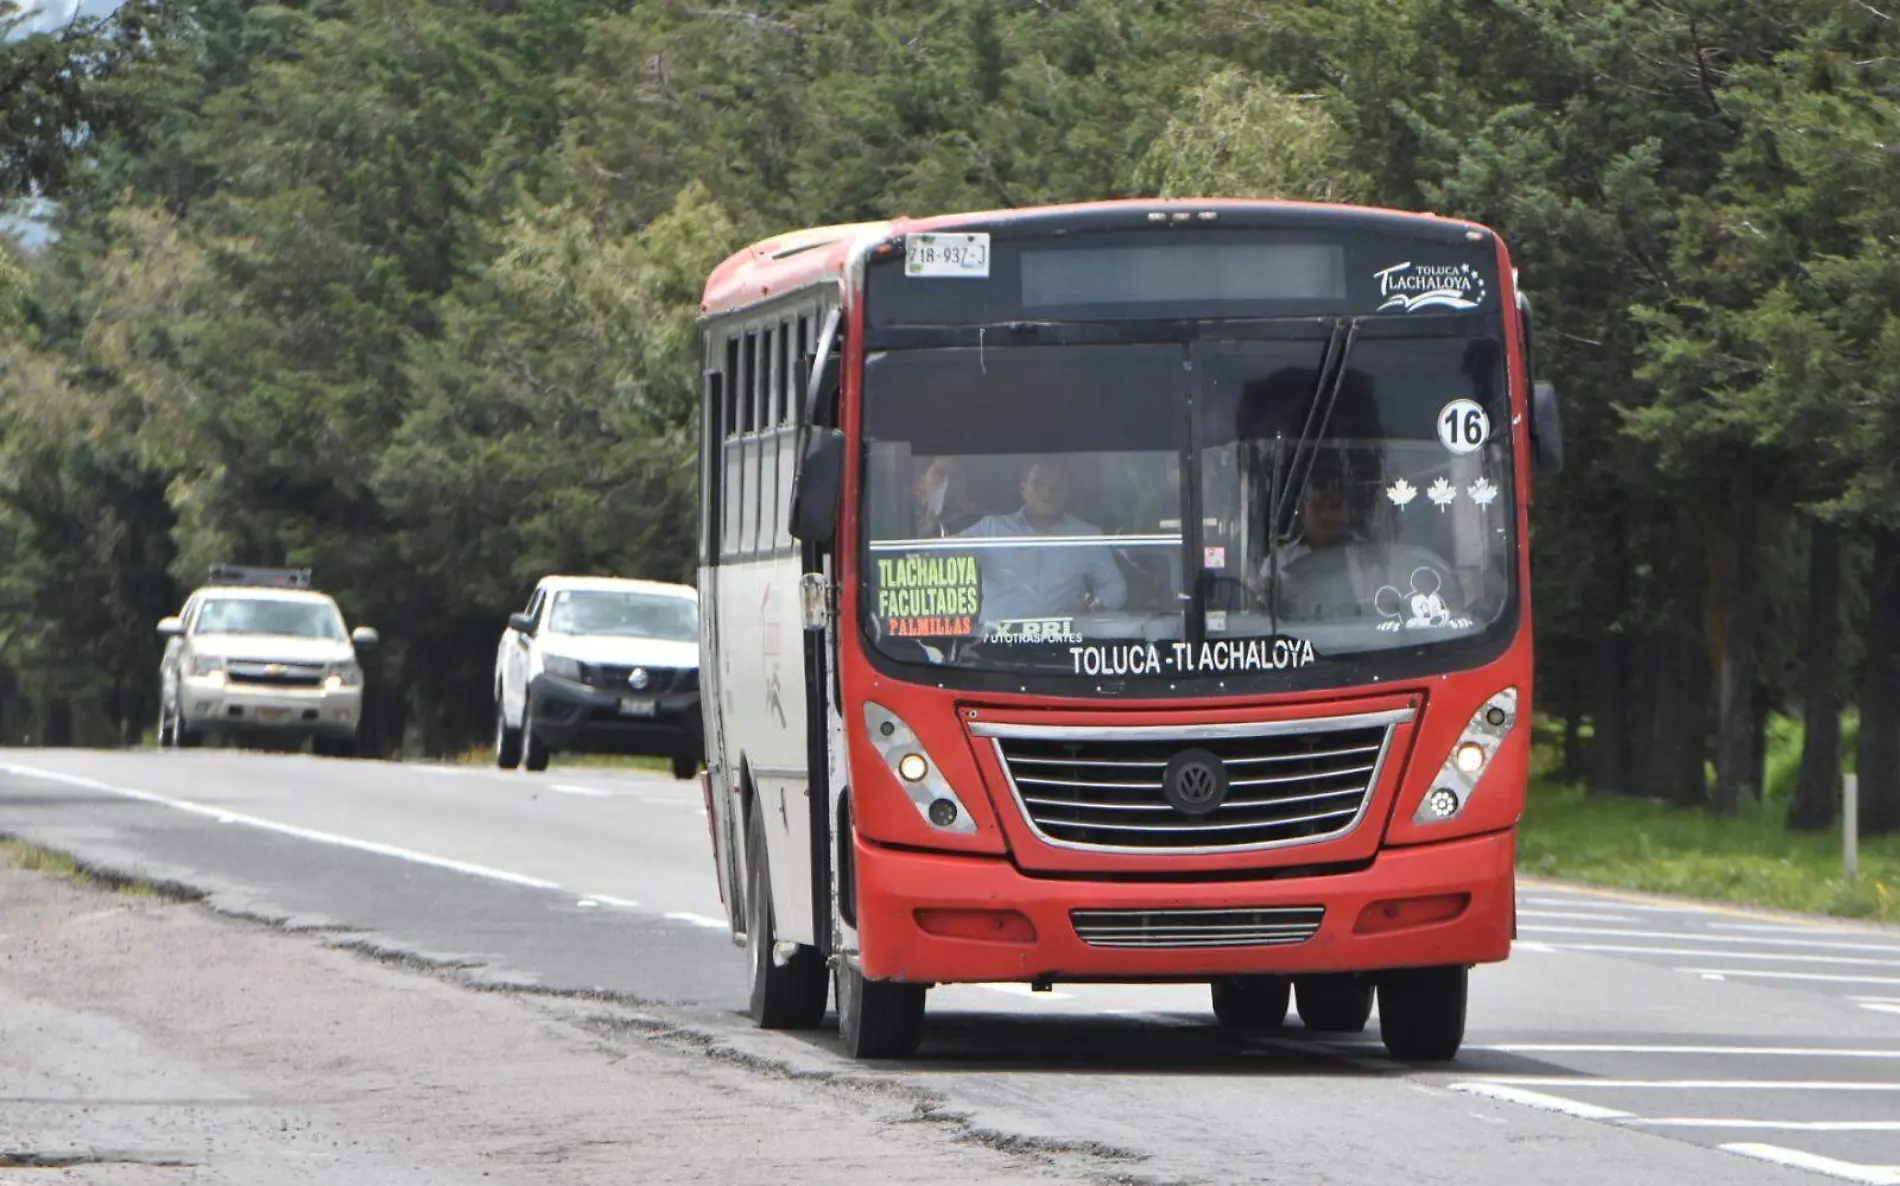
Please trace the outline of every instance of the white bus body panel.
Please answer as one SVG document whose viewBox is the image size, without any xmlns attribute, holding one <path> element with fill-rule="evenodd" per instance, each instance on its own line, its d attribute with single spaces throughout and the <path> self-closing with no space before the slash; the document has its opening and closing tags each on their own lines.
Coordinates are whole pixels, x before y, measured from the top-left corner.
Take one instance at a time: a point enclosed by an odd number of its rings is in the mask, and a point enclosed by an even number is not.
<svg viewBox="0 0 1900 1186">
<path fill-rule="evenodd" d="M 800 565 L 795 555 L 775 559 L 723 564 L 705 571 L 713 580 L 717 638 L 705 644 L 716 651 L 716 669 L 702 662 L 702 696 L 716 698 L 719 754 L 714 794 L 728 805 L 725 835 L 743 857 L 744 822 L 738 813 L 741 776 L 750 778 L 755 809 L 762 813 L 768 852 L 777 938 L 813 945 L 818 941 L 813 925 L 811 829 L 802 630 L 798 597 Z M 743 925 L 743 890 L 728 886 L 726 900 Z M 707 735 L 709 757 L 714 753 L 714 734 Z"/>
</svg>

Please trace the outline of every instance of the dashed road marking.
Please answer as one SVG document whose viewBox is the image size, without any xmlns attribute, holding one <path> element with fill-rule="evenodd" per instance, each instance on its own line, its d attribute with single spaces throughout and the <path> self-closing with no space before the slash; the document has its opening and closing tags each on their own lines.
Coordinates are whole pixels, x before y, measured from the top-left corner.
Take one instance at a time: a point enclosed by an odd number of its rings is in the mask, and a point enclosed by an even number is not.
<svg viewBox="0 0 1900 1186">
<path fill-rule="evenodd" d="M 665 919 L 705 928 L 729 929 L 729 924 L 727 920 L 690 912 L 670 912 L 663 915 Z"/>
<path fill-rule="evenodd" d="M 1873 984 L 1888 986 L 1900 985 L 1900 978 L 1872 976 L 1792 972 L 1766 969 L 1726 968 L 1685 968 L 1675 970 L 1706 977 L 1749 977 L 1811 982 Z"/>
<path fill-rule="evenodd" d="M 1694 1117 L 1663 1117 L 1645 1118 L 1633 1117 L 1623 1122 L 1631 1126 L 1683 1128 L 1724 1128 L 1748 1130 L 1850 1133 L 1857 1132 L 1900 1132 L 1900 1120 L 1792 1121 L 1750 1118 Z"/>
<path fill-rule="evenodd" d="M 1607 938 L 1629 938 L 1719 944 L 1748 944 L 1812 950 L 1875 952 L 1900 956 L 1900 944 L 1872 944 L 1810 939 L 1752 937 L 1744 935 L 1710 934 L 1532 924 L 1521 929 L 1543 936 L 1556 935 L 1593 936 Z"/>
<path fill-rule="evenodd" d="M 1694 957 L 1706 959 L 1765 960 L 1796 963 L 1823 963 L 1900 969 L 1900 959 L 1879 959 L 1860 956 L 1847 956 L 1770 952 L 1736 952 L 1698 948 L 1652 947 L 1619 944 L 1565 943 L 1552 944 L 1557 950 L 1619 954 L 1657 955 L 1676 957 Z"/>
<path fill-rule="evenodd" d="M 1052 991 L 1037 992 L 1030 985 L 1010 983 L 992 983 L 979 986 L 991 991 L 1044 1000 L 1074 1000 L 1074 994 Z"/>
<path fill-rule="evenodd" d="M 1773 1090 L 1843 1092 L 1900 1092 L 1900 1082 L 1845 1080 L 1721 1079 L 1632 1079 L 1590 1078 L 1578 1076 L 1486 1076 L 1484 1081 L 1531 1087 L 1558 1087 L 1594 1090 L 1639 1090 L 1758 1091 Z"/>
<path fill-rule="evenodd" d="M 611 790 L 575 784 L 555 783 L 550 785 L 551 790 L 563 794 L 595 798 L 611 798 L 615 794 Z"/>
</svg>

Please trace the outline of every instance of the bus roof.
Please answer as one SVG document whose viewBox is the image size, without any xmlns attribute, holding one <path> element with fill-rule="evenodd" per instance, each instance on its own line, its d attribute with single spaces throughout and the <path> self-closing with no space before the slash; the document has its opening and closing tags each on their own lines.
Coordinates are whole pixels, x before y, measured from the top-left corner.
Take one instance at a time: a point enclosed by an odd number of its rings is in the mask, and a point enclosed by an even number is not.
<svg viewBox="0 0 1900 1186">
<path fill-rule="evenodd" d="M 924 231 L 948 230 L 971 225 L 990 227 L 1044 223 L 1052 230 L 1094 226 L 1104 228 L 1145 225 L 1151 213 L 1180 214 L 1206 212 L 1265 216 L 1294 227 L 1329 225 L 1414 235 L 1428 228 L 1491 233 L 1483 224 L 1431 214 L 1368 206 L 1237 198 L 1200 199 L 1148 198 L 954 213 L 917 219 L 905 217 L 882 221 L 849 223 L 797 230 L 758 241 L 732 254 L 711 273 L 704 291 L 701 314 L 714 314 L 745 307 L 782 293 L 795 291 L 840 273 L 857 243 Z"/>
</svg>

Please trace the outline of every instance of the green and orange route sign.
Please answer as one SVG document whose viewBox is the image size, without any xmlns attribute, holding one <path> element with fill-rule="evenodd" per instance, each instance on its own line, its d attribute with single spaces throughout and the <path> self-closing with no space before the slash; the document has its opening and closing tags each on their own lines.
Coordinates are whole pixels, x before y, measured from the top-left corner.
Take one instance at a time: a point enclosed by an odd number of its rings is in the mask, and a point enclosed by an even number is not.
<svg viewBox="0 0 1900 1186">
<path fill-rule="evenodd" d="M 922 552 L 875 558 L 876 618 L 886 635 L 897 637 L 960 637 L 974 634 L 981 601 L 981 579 L 975 555 Z"/>
</svg>

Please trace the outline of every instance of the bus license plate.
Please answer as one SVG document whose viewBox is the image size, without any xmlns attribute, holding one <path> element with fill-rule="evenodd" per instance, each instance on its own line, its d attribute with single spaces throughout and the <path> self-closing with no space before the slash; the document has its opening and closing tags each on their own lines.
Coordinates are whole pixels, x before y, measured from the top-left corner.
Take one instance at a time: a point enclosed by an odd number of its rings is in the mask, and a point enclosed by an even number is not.
<svg viewBox="0 0 1900 1186">
<path fill-rule="evenodd" d="M 634 698 L 621 698 L 619 706 L 620 715 L 634 717 L 653 717 L 656 712 L 656 702 L 650 699 Z"/>
</svg>

